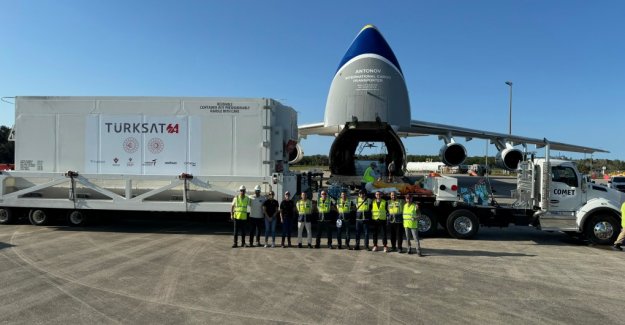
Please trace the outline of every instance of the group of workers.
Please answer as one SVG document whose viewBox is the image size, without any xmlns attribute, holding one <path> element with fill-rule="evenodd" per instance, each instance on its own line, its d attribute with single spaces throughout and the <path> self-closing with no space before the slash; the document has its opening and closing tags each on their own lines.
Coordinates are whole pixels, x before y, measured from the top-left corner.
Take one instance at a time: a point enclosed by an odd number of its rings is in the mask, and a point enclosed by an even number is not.
<svg viewBox="0 0 625 325">
<path fill-rule="evenodd" d="M 337 234 L 337 249 L 361 250 L 361 239 L 364 239 L 364 248 L 371 251 L 398 252 L 412 254 L 413 248 L 410 243 L 414 243 L 414 253 L 422 257 L 418 233 L 419 204 L 413 202 L 410 194 L 405 195 L 405 201 L 400 200 L 396 193 L 390 193 L 390 200 L 383 199 L 381 191 L 376 192 L 374 199 L 367 198 L 365 190 L 360 190 L 355 200 L 348 199 L 346 191 L 342 191 L 338 200 L 329 198 L 326 191 L 322 191 L 316 205 L 309 199 L 306 192 L 302 192 L 298 201 L 294 203 L 288 191 L 284 193 L 284 198 L 280 204 L 275 200 L 273 191 L 268 192 L 268 198 L 262 197 L 260 186 L 256 186 L 254 196 L 247 197 L 245 186 L 241 186 L 239 195 L 232 200 L 231 217 L 234 223 L 234 241 L 233 248 L 239 247 L 239 233 L 241 237 L 241 247 L 260 246 L 260 237 L 262 221 L 265 225 L 265 238 L 264 247 L 275 247 L 275 230 L 278 219 L 282 227 L 282 239 L 281 248 L 292 247 L 291 238 L 292 224 L 297 217 L 297 247 L 303 248 L 303 232 L 306 231 L 308 248 L 313 248 L 312 233 L 313 223 L 316 229 L 316 241 L 315 248 L 321 248 L 321 237 L 325 232 L 328 248 L 335 248 L 332 241 L 333 233 Z M 245 229 L 250 225 L 249 245 L 245 243 Z M 355 231 L 354 246 L 351 245 L 351 231 L 352 225 Z M 403 237 L 405 233 L 408 249 L 403 251 Z M 382 247 L 378 246 L 378 236 L 382 234 Z M 369 244 L 370 229 L 373 237 L 372 247 Z M 390 231 L 390 249 L 387 236 Z M 270 245 L 268 241 L 270 234 L 272 239 Z"/>
</svg>

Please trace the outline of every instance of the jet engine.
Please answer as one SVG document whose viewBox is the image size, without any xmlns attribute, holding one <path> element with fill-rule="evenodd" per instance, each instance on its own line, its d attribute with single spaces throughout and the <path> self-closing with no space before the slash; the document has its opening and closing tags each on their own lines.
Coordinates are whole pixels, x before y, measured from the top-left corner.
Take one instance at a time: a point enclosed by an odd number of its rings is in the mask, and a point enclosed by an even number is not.
<svg viewBox="0 0 625 325">
<path fill-rule="evenodd" d="M 450 142 L 443 145 L 440 150 L 440 156 L 443 163 L 447 166 L 457 166 L 463 163 L 467 157 L 467 153 L 465 147 L 458 143 Z"/>
<path fill-rule="evenodd" d="M 523 154 L 521 150 L 509 146 L 504 149 L 498 152 L 496 159 L 496 165 L 501 168 L 508 170 L 516 170 L 518 166 L 519 162 L 523 161 Z"/>
<path fill-rule="evenodd" d="M 289 157 L 288 155 L 289 163 L 290 164 L 295 164 L 302 160 L 304 156 L 304 152 L 299 143 L 297 143 L 294 149 L 289 152 Z"/>
</svg>

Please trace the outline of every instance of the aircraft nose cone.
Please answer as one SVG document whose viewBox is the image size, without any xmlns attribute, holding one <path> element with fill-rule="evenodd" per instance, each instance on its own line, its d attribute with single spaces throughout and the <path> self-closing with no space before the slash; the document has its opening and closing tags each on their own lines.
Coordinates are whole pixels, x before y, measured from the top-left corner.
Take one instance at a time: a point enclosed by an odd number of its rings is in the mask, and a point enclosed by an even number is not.
<svg viewBox="0 0 625 325">
<path fill-rule="evenodd" d="M 343 65 L 355 57 L 364 54 L 376 54 L 381 56 L 392 63 L 403 75 L 401 68 L 394 53 L 382 35 L 375 26 L 366 24 L 353 41 L 345 54 L 338 67 L 337 71 L 340 70 Z"/>
</svg>

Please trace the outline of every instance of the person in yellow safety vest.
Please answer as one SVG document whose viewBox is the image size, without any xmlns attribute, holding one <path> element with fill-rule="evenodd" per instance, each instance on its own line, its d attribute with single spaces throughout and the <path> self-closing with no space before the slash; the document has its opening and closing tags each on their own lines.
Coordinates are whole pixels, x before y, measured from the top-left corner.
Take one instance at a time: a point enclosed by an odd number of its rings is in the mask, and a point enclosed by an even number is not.
<svg viewBox="0 0 625 325">
<path fill-rule="evenodd" d="M 418 233 L 419 224 L 418 219 L 420 213 L 418 204 L 412 202 L 412 195 L 407 193 L 405 197 L 406 201 L 403 207 L 403 224 L 405 231 L 408 247 L 408 254 L 412 254 L 410 242 L 410 233 L 415 241 L 415 246 L 417 255 L 422 257 Z"/>
<path fill-rule="evenodd" d="M 620 233 L 617 239 L 614 244 L 613 249 L 618 251 L 622 251 L 622 245 L 625 240 L 625 202 L 624 202 L 621 207 L 621 226 L 622 228 Z"/>
<path fill-rule="evenodd" d="M 332 230 L 333 214 L 335 211 L 335 203 L 330 197 L 329 199 L 326 191 L 321 191 L 320 196 L 317 202 L 317 209 L 318 215 L 317 226 L 316 243 L 315 248 L 320 248 L 321 237 L 324 230 L 327 234 L 327 242 L 328 248 L 333 249 L 332 242 Z"/>
<path fill-rule="evenodd" d="M 245 229 L 247 225 L 248 219 L 248 208 L 250 205 L 250 198 L 244 194 L 247 192 L 245 186 L 241 185 L 239 189 L 239 195 L 235 196 L 233 199 L 231 207 L 231 219 L 234 223 L 234 243 L 231 248 L 237 248 L 238 237 L 238 233 L 241 232 L 241 247 L 245 247 Z"/>
<path fill-rule="evenodd" d="M 390 192 L 390 201 L 387 201 L 387 206 L 389 214 L 388 221 L 389 230 L 391 234 L 390 236 L 391 246 L 391 251 L 397 251 L 402 252 L 402 247 L 404 232 L 402 213 L 402 209 L 403 203 L 397 197 L 396 192 Z"/>
<path fill-rule="evenodd" d="M 346 236 L 345 240 L 346 248 L 350 250 L 350 232 L 349 228 L 352 217 L 351 215 L 353 210 L 354 205 L 352 201 L 347 197 L 347 192 L 343 190 L 339 199 L 336 204 L 338 215 L 336 223 L 337 233 L 338 249 L 342 249 L 342 237 L 343 231 Z"/>
<path fill-rule="evenodd" d="M 356 201 L 356 215 L 355 230 L 356 244 L 354 250 L 360 250 L 360 237 L 362 232 L 364 232 L 365 242 L 365 246 L 366 250 L 369 250 L 369 242 L 368 221 L 370 220 L 371 208 L 371 202 L 366 196 L 366 192 L 363 190 L 359 190 L 359 195 Z"/>
<path fill-rule="evenodd" d="M 367 183 L 371 183 L 375 181 L 378 177 L 376 172 L 375 169 L 377 168 L 377 164 L 375 162 L 371 162 L 370 166 L 366 168 L 366 169 L 361 180 L 361 189 L 364 190 Z"/>
<path fill-rule="evenodd" d="M 382 195 L 381 191 L 376 191 L 375 195 L 375 199 L 372 203 L 371 207 L 372 211 L 373 241 L 373 246 L 372 251 L 377 251 L 378 249 L 377 242 L 378 244 L 378 234 L 381 228 L 383 236 L 382 243 L 383 241 L 383 248 L 384 252 L 388 252 L 387 243 L 387 204 L 386 200 L 382 199 Z"/>
<path fill-rule="evenodd" d="M 301 199 L 296 203 L 296 208 L 298 212 L 298 248 L 302 248 L 302 233 L 304 228 L 306 228 L 308 243 L 308 248 L 313 248 L 312 245 L 311 219 L 312 215 L 312 204 L 311 200 L 307 199 L 307 195 L 306 192 L 301 192 Z"/>
</svg>

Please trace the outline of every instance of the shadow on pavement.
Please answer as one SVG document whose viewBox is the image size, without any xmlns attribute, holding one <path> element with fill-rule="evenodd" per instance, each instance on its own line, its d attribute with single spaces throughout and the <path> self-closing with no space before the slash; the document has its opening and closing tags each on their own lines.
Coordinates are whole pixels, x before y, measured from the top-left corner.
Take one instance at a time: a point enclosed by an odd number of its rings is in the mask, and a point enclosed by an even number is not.
<svg viewBox="0 0 625 325">
<path fill-rule="evenodd" d="M 498 257 L 533 257 L 537 255 L 519 253 L 503 252 L 496 252 L 476 250 L 462 250 L 444 249 L 440 249 L 424 247 L 423 250 L 425 256 L 475 256 Z"/>
<path fill-rule="evenodd" d="M 0 250 L 7 248 L 14 247 L 15 245 L 10 244 L 2 242 L 0 242 Z"/>
</svg>

